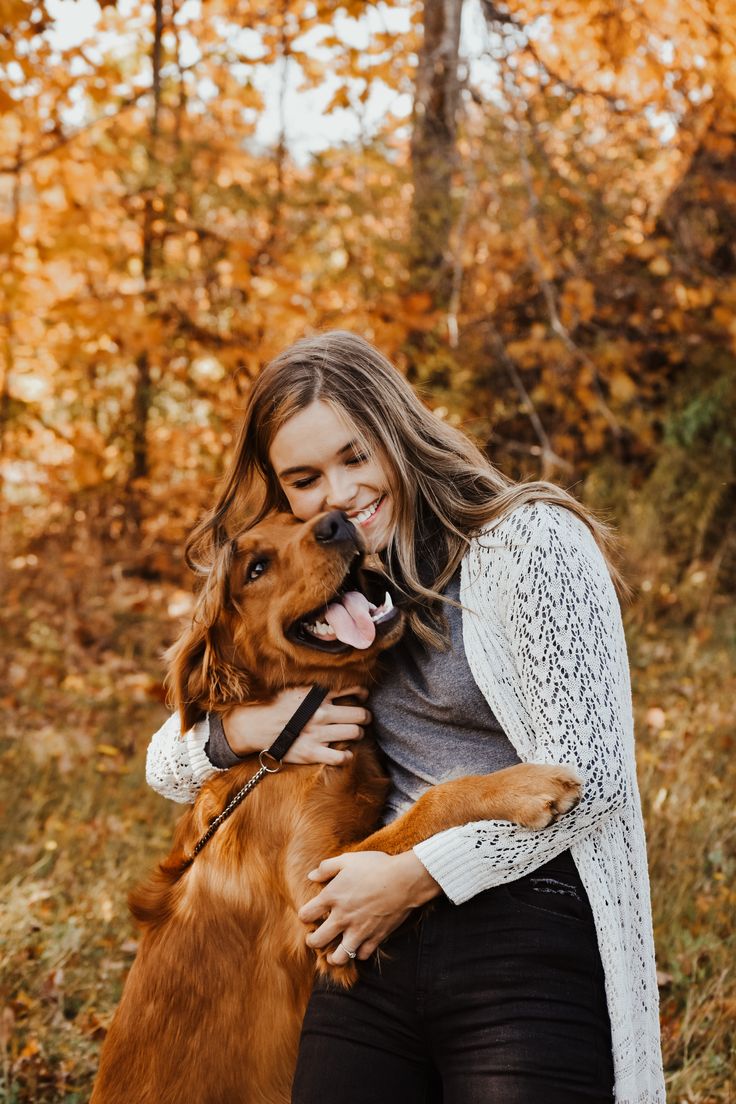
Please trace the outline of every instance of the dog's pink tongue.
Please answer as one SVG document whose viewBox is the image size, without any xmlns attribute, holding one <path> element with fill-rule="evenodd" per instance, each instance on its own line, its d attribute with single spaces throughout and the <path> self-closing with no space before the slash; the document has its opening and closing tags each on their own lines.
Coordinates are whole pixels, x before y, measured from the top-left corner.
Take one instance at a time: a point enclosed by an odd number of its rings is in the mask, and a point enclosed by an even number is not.
<svg viewBox="0 0 736 1104">
<path fill-rule="evenodd" d="M 339 640 L 359 649 L 365 649 L 374 642 L 376 631 L 375 626 L 370 617 L 370 606 L 365 596 L 359 592 L 349 592 L 341 596 L 341 602 L 327 606 L 325 618 Z"/>
</svg>

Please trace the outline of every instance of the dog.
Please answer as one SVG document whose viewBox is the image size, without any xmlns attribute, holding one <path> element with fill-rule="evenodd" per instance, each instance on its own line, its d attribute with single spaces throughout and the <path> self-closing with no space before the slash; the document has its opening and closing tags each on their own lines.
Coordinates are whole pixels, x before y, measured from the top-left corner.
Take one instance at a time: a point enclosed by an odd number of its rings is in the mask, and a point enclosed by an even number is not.
<svg viewBox="0 0 736 1104">
<path fill-rule="evenodd" d="M 316 971 L 338 985 L 351 986 L 358 975 L 354 963 L 339 967 L 327 963 L 328 950 L 310 951 L 297 910 L 321 889 L 305 877 L 322 859 L 350 850 L 380 850 L 393 855 L 446 828 L 478 819 L 507 819 L 529 828 L 540 829 L 574 806 L 580 796 L 580 781 L 567 767 L 521 764 L 487 775 L 455 779 L 432 788 L 403 816 L 376 831 L 389 782 L 369 735 L 354 745 L 351 763 L 340 766 L 284 764 L 278 774 L 265 776 L 192 861 L 193 849 L 213 819 L 259 767 L 257 755 L 207 781 L 193 806 L 179 820 L 170 854 L 130 897 L 131 911 L 141 927 L 140 946 L 104 1044 L 91 1104 L 288 1104 L 302 1020 Z M 284 686 L 316 683 L 336 691 L 370 680 L 380 654 L 399 641 L 405 624 L 385 575 L 367 565 L 362 538 L 345 514 L 334 510 L 303 523 L 288 513 L 272 515 L 220 548 L 196 603 L 192 624 L 170 650 L 168 681 L 185 731 L 208 710 L 222 710 L 241 702 L 266 702 Z"/>
</svg>

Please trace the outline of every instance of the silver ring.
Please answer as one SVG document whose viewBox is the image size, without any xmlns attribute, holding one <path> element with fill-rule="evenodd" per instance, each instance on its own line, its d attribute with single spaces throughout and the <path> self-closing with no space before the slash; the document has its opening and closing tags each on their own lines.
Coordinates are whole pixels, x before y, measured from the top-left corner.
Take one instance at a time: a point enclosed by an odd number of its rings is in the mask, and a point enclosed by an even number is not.
<svg viewBox="0 0 736 1104">
<path fill-rule="evenodd" d="M 340 948 L 343 949 L 350 959 L 353 960 L 357 957 L 357 951 L 352 951 L 347 948 L 342 941 L 339 945 Z"/>
</svg>

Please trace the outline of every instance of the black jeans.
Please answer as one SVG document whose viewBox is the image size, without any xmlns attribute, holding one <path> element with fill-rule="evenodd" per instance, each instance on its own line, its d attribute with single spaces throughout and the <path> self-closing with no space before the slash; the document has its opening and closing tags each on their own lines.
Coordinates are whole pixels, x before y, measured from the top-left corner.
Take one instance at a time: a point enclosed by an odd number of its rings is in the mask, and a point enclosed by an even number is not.
<svg viewBox="0 0 736 1104">
<path fill-rule="evenodd" d="M 415 913 L 384 944 L 380 959 L 359 964 L 359 980 L 350 991 L 336 990 L 322 981 L 316 984 L 305 1016 L 291 1104 L 572 1104 L 613 1104 L 613 1077 L 610 1028 L 603 984 L 603 973 L 589 902 L 569 851 L 537 870 L 514 882 L 484 891 L 458 907 L 442 896 Z"/>
</svg>

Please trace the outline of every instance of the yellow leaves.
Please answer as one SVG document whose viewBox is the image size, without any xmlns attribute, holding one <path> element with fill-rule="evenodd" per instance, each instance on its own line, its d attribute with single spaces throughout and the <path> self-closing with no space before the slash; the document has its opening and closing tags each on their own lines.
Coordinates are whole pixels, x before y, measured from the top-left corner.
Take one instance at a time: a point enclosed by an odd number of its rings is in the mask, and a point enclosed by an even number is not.
<svg viewBox="0 0 736 1104">
<path fill-rule="evenodd" d="M 254 276 L 251 280 L 251 288 L 259 298 L 269 298 L 274 295 L 278 288 L 277 284 L 272 278 L 258 276 Z"/>
<path fill-rule="evenodd" d="M 412 329 L 427 332 L 431 331 L 438 320 L 439 312 L 433 309 L 433 301 L 430 292 L 423 291 L 411 293 L 400 298 L 398 316 L 408 329 Z"/>
<path fill-rule="evenodd" d="M 99 186 L 97 168 L 93 160 L 74 160 L 66 157 L 60 164 L 60 179 L 71 202 L 82 205 L 88 201 L 91 193 Z"/>
<path fill-rule="evenodd" d="M 714 299 L 714 293 L 713 288 L 707 285 L 700 287 L 688 287 L 681 283 L 677 283 L 674 287 L 674 295 L 678 306 L 684 310 L 691 310 L 710 307 Z"/>
<path fill-rule="evenodd" d="M 338 109 L 351 109 L 350 90 L 346 84 L 337 89 L 324 109 L 323 114 L 328 115 Z"/>
<path fill-rule="evenodd" d="M 432 298 L 430 292 L 414 292 L 409 294 L 403 298 L 403 306 L 407 314 L 419 314 L 424 313 L 430 309 L 432 305 Z"/>
<path fill-rule="evenodd" d="M 713 319 L 716 324 L 728 330 L 733 330 L 734 324 L 736 320 L 733 309 L 729 306 L 718 304 L 713 311 Z"/>
<path fill-rule="evenodd" d="M 72 463 L 72 472 L 75 484 L 78 489 L 83 490 L 99 485 L 104 480 L 104 457 L 96 453 L 75 451 Z"/>
<path fill-rule="evenodd" d="M 548 20 L 549 30 L 534 43 L 543 59 L 549 59 L 551 70 L 570 83 L 589 91 L 627 98 L 632 105 L 665 106 L 672 101 L 672 84 L 693 88 L 721 88 L 736 80 L 728 52 L 736 36 L 733 4 L 726 0 L 716 3 L 697 0 L 687 4 L 663 3 L 659 0 L 644 0 L 638 5 L 608 2 L 592 3 L 581 0 L 556 0 L 554 5 L 534 0 L 525 7 L 525 21 L 532 24 L 536 16 Z"/>
<path fill-rule="evenodd" d="M 325 77 L 325 66 L 324 62 L 317 58 L 311 53 L 307 51 L 292 49 L 291 55 L 299 64 L 305 77 L 305 81 L 298 90 L 302 90 L 304 88 L 315 87 L 323 81 Z M 323 39 L 321 45 L 326 45 L 326 40 Z"/>
<path fill-rule="evenodd" d="M 566 280 L 560 299 L 560 313 L 563 324 L 569 329 L 573 329 L 580 323 L 590 322 L 595 312 L 595 288 L 591 282 L 581 277 L 576 277 Z"/>
<path fill-rule="evenodd" d="M 648 265 L 649 271 L 656 276 L 663 277 L 669 275 L 671 268 L 670 264 L 666 257 L 660 255 L 653 258 Z"/>
<path fill-rule="evenodd" d="M 612 396 L 618 403 L 625 404 L 633 400 L 637 394 L 637 385 L 628 373 L 620 369 L 613 371 L 608 380 L 610 391 Z"/>
<path fill-rule="evenodd" d="M 31 1038 L 23 1047 L 18 1055 L 22 1059 L 30 1058 L 36 1055 L 40 1054 L 40 1044 L 36 1038 Z"/>
<path fill-rule="evenodd" d="M 17 111 L 18 107 L 18 101 L 11 97 L 0 85 L 0 115 Z"/>
<path fill-rule="evenodd" d="M 71 673 L 66 676 L 61 684 L 61 688 L 66 691 L 71 691 L 75 693 L 83 692 L 85 688 L 85 683 L 81 676 L 75 673 Z"/>
<path fill-rule="evenodd" d="M 184 263 L 186 251 L 185 243 L 180 236 L 170 235 L 165 240 L 163 244 L 163 254 L 166 264 L 173 266 Z"/>
<path fill-rule="evenodd" d="M 604 445 L 606 438 L 605 426 L 599 422 L 587 422 L 583 430 L 583 441 L 587 450 L 593 454 L 599 451 Z"/>
</svg>

